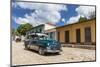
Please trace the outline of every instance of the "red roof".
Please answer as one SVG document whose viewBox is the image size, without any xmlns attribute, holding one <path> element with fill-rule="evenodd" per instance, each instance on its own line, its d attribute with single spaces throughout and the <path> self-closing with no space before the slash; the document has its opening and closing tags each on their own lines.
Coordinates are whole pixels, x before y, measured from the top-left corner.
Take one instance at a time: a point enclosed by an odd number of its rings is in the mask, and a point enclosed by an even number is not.
<svg viewBox="0 0 100 67">
<path fill-rule="evenodd" d="M 53 26 L 57 26 L 49 22 L 47 23 L 45 23 Z"/>
</svg>

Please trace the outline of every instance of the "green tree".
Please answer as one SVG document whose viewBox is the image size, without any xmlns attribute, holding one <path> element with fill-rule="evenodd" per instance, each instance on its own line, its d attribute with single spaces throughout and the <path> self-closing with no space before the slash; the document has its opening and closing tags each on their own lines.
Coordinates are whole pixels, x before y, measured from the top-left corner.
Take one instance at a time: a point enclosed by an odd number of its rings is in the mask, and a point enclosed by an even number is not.
<svg viewBox="0 0 100 67">
<path fill-rule="evenodd" d="M 26 35 L 26 32 L 33 28 L 33 26 L 31 24 L 27 23 L 25 24 L 21 24 L 23 25 L 18 26 L 16 33 L 20 34 L 21 35 Z"/>
<path fill-rule="evenodd" d="M 15 33 L 15 35 L 20 36 L 19 32 L 16 30 Z"/>
<path fill-rule="evenodd" d="M 85 21 L 88 20 L 84 17 L 80 17 L 79 22 Z"/>
</svg>

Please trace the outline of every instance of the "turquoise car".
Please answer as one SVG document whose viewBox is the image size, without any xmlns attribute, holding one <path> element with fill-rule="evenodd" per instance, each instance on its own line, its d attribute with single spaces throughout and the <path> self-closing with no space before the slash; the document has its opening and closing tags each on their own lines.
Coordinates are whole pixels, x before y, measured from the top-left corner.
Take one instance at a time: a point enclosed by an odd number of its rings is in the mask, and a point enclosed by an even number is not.
<svg viewBox="0 0 100 67">
<path fill-rule="evenodd" d="M 46 34 L 42 34 L 38 33 L 39 34 L 36 33 L 32 34 L 26 35 L 24 43 L 25 47 L 25 49 L 32 49 L 38 51 L 39 54 L 41 55 L 45 55 L 45 53 L 54 53 L 59 54 L 62 50 L 61 51 L 61 46 L 60 42 L 57 41 L 49 38 L 48 37 Z"/>
</svg>

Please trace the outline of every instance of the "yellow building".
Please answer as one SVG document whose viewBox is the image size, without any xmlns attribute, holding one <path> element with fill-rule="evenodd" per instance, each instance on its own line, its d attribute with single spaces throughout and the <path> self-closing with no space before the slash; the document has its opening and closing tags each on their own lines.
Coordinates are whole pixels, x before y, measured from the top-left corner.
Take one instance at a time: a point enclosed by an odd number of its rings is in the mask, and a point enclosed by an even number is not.
<svg viewBox="0 0 100 67">
<path fill-rule="evenodd" d="M 95 45 L 96 43 L 96 20 L 94 19 L 90 19 L 92 20 L 88 20 L 81 22 L 70 24 L 63 26 L 48 30 L 44 31 L 47 33 L 52 33 L 50 32 L 55 33 L 55 37 L 54 35 L 55 38 L 53 38 L 59 41 L 59 42 L 67 44 L 79 44 L 86 45 L 84 44 L 89 45 Z"/>
</svg>

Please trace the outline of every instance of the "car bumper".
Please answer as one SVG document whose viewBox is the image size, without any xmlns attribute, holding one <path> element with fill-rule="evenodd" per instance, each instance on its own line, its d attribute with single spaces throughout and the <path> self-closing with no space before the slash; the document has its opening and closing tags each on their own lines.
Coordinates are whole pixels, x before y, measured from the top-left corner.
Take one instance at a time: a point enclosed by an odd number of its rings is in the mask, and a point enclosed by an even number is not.
<svg viewBox="0 0 100 67">
<path fill-rule="evenodd" d="M 61 52 L 61 50 L 46 50 L 46 52 L 50 53 L 54 53 Z"/>
</svg>

